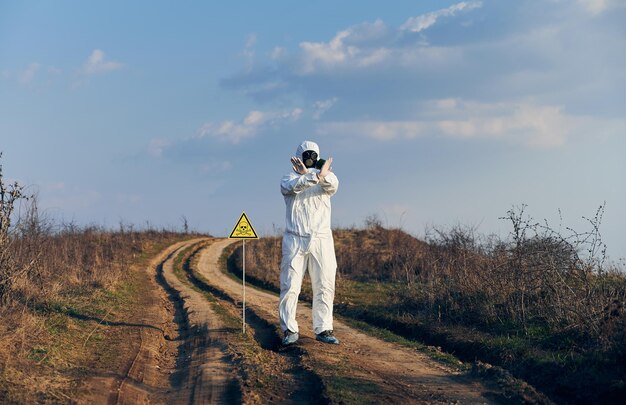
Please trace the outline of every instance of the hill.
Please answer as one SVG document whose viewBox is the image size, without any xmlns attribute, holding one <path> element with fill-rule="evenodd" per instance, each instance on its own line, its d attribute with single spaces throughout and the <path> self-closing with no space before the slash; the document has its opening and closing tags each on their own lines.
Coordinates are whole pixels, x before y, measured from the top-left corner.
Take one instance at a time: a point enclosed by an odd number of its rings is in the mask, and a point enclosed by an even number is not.
<svg viewBox="0 0 626 405">
<path fill-rule="evenodd" d="M 387 329 L 404 337 L 438 347 L 468 361 L 477 360 L 499 366 L 543 391 L 557 402 L 617 402 L 626 395 L 626 311 L 626 278 L 620 269 L 601 260 L 600 244 L 589 237 L 575 239 L 562 236 L 546 228 L 538 229 L 519 215 L 510 214 L 516 230 L 508 240 L 480 237 L 471 229 L 456 227 L 446 231 L 434 231 L 427 241 L 421 241 L 398 229 L 385 229 L 377 222 L 364 229 L 338 229 L 334 231 L 338 268 L 335 310 L 338 314 Z M 246 264 L 247 280 L 275 291 L 279 290 L 280 237 L 271 237 L 248 243 Z M 230 260 L 230 270 L 240 275 L 241 248 L 233 250 Z M 311 300 L 310 283 L 305 279 L 302 297 Z"/>
</svg>

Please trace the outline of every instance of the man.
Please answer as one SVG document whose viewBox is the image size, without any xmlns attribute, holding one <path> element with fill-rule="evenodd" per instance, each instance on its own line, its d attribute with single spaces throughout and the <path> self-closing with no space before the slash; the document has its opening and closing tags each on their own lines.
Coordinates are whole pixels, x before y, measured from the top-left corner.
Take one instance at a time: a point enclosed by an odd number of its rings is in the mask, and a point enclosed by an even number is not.
<svg viewBox="0 0 626 405">
<path fill-rule="evenodd" d="M 296 155 L 290 159 L 294 170 L 281 179 L 281 189 L 286 205 L 286 226 L 282 243 L 282 254 L 280 280 L 281 289 L 279 305 L 279 312 L 281 327 L 284 333 L 283 344 L 288 345 L 295 343 L 299 337 L 299 329 L 296 320 L 296 309 L 304 273 L 308 270 L 312 284 L 313 296 L 312 318 L 316 339 L 325 343 L 339 344 L 338 340 L 333 334 L 333 304 L 335 287 L 336 261 L 331 225 L 331 204 L 330 199 L 338 189 L 339 181 L 331 169 L 332 157 L 319 166 L 324 161 L 319 159 L 320 151 L 316 143 L 306 140 L 297 149 Z"/>
</svg>

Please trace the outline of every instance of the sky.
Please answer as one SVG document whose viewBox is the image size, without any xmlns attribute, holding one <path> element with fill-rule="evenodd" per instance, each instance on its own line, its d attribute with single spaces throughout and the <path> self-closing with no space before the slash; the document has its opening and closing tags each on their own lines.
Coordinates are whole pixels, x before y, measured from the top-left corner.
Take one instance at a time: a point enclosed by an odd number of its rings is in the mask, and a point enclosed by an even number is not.
<svg viewBox="0 0 626 405">
<path fill-rule="evenodd" d="M 547 220 L 553 228 L 586 231 L 599 206 L 606 206 L 600 230 L 610 258 L 626 257 L 626 182 L 626 2 L 621 0 L 421 1 L 212 2 L 136 1 L 79 2 L 73 1 L 0 1 L 0 148 L 5 179 L 17 181 L 38 194 L 39 206 L 48 216 L 81 224 L 181 227 L 183 215 L 194 230 L 225 237 L 244 210 L 260 235 L 277 234 L 284 226 L 285 209 L 278 182 L 291 169 L 290 158 L 302 140 L 317 141 L 323 158 L 332 157 L 341 188 L 332 199 L 334 227 L 362 226 L 366 218 L 376 214 L 386 226 L 399 227 L 421 238 L 430 227 L 470 226 L 482 233 L 506 236 L 512 228 L 502 217 L 512 208 L 526 206 L 525 212 L 537 221 Z"/>
</svg>

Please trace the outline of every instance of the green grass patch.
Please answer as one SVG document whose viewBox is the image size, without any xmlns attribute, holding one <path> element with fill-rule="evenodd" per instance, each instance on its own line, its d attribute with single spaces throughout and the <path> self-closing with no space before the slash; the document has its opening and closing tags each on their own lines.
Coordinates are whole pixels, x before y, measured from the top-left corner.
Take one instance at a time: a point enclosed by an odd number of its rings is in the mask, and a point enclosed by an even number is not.
<svg viewBox="0 0 626 405">
<path fill-rule="evenodd" d="M 356 405 L 378 403 L 388 403 L 388 401 L 381 399 L 378 401 L 372 399 L 380 395 L 380 388 L 369 381 L 349 376 L 350 371 L 336 367 L 331 367 L 325 371 L 329 373 L 329 377 L 324 379 L 326 392 L 329 398 L 332 398 L 334 403 L 345 404 L 352 404 Z"/>
<path fill-rule="evenodd" d="M 35 346 L 29 351 L 28 358 L 38 363 L 43 361 L 48 355 L 49 354 L 49 350 L 47 348 L 39 346 Z"/>
</svg>

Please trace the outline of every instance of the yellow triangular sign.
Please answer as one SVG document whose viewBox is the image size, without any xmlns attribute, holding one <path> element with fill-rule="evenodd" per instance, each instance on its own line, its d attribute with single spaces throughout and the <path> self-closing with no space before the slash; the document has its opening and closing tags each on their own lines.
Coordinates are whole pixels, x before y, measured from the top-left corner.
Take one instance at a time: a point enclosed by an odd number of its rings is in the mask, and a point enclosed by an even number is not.
<svg viewBox="0 0 626 405">
<path fill-rule="evenodd" d="M 256 233 L 244 211 L 239 219 L 237 223 L 231 233 L 228 239 L 257 239 L 259 238 Z"/>
</svg>

